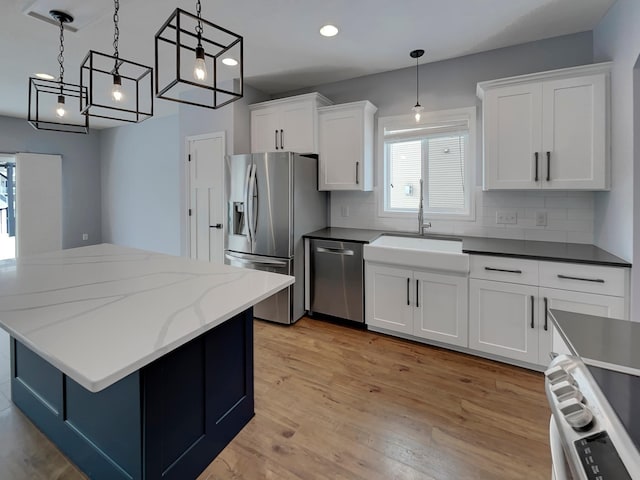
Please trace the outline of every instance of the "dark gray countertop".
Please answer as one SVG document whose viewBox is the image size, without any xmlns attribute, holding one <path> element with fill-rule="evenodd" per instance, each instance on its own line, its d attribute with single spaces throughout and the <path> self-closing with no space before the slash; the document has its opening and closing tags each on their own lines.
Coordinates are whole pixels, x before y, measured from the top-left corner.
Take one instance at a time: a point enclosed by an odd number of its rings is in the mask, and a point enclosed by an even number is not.
<svg viewBox="0 0 640 480">
<path fill-rule="evenodd" d="M 442 235 L 430 234 L 425 236 L 433 238 L 453 238 L 462 240 L 462 249 L 464 253 L 553 261 L 624 267 L 631 267 L 630 263 L 593 245 L 569 243 L 516 240 L 479 237 Z M 329 227 L 303 235 L 308 238 L 369 243 L 383 234 L 409 235 L 416 236 L 412 233 L 333 227 Z"/>
<path fill-rule="evenodd" d="M 598 366 L 627 373 L 640 374 L 640 323 L 603 317 L 575 313 L 551 309 L 550 314 L 552 321 L 569 347 L 573 354 L 580 356 L 586 364 Z"/>
</svg>

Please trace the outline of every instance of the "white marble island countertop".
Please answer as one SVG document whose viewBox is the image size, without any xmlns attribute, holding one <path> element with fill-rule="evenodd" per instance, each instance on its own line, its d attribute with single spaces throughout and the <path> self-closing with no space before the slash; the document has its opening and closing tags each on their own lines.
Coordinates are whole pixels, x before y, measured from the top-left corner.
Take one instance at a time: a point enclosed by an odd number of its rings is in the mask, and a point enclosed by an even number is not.
<svg viewBox="0 0 640 480">
<path fill-rule="evenodd" d="M 96 393 L 293 283 L 294 277 L 203 262 L 108 244 L 100 244 L 0 262 L 0 327 L 88 390 Z"/>
</svg>

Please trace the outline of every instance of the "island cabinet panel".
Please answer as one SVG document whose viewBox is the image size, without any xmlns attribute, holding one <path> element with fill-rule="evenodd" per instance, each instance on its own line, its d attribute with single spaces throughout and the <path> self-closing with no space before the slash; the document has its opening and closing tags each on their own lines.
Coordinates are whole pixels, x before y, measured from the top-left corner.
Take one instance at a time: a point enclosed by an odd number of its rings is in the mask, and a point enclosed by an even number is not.
<svg viewBox="0 0 640 480">
<path fill-rule="evenodd" d="M 122 479 L 195 479 L 246 424 L 254 415 L 252 308 L 240 314 L 97 393 L 92 393 L 58 370 L 18 341 L 12 337 L 12 401 L 91 479 L 117 480 Z"/>
</svg>

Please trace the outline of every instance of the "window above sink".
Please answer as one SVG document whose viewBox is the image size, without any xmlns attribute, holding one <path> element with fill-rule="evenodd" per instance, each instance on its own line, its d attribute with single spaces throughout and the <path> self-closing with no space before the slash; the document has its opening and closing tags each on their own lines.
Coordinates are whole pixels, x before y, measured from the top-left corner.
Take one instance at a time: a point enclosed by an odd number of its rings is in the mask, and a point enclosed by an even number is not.
<svg viewBox="0 0 640 480">
<path fill-rule="evenodd" d="M 400 218 L 417 216 L 420 197 L 419 179 L 424 179 L 424 193 L 425 219 L 436 219 L 473 220 L 475 216 L 474 202 L 476 137 L 476 108 L 472 108 L 426 112 L 418 123 L 409 115 L 379 118 L 379 153 L 378 158 L 382 160 L 379 169 L 379 178 L 383 179 L 379 195 L 379 216 Z"/>
</svg>

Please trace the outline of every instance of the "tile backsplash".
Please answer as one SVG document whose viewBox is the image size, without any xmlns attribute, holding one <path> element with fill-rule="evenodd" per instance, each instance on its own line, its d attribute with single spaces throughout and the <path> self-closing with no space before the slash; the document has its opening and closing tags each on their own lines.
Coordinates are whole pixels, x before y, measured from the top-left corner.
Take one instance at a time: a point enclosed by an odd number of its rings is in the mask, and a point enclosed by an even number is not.
<svg viewBox="0 0 640 480">
<path fill-rule="evenodd" d="M 429 231 L 434 233 L 546 241 L 578 243 L 593 243 L 594 201 L 594 193 L 577 191 L 497 191 L 483 192 L 480 187 L 476 187 L 475 196 L 476 219 L 472 221 L 454 221 L 425 218 L 433 224 Z M 330 225 L 334 227 L 344 227 L 417 232 L 417 218 L 394 218 L 378 216 L 376 192 L 347 192 L 335 191 L 330 194 L 331 210 Z M 497 213 L 516 214 L 516 224 L 497 224 Z M 536 226 L 536 214 L 546 213 L 546 226 Z"/>
</svg>

